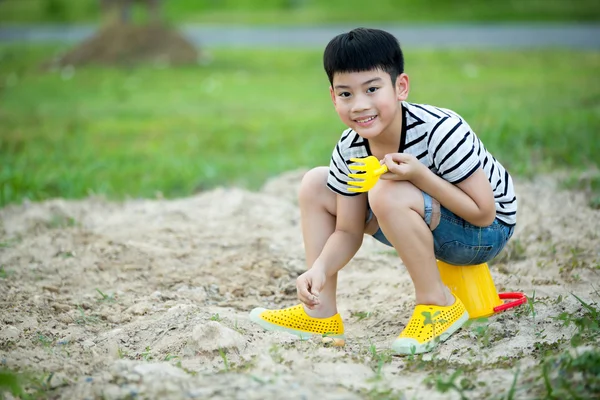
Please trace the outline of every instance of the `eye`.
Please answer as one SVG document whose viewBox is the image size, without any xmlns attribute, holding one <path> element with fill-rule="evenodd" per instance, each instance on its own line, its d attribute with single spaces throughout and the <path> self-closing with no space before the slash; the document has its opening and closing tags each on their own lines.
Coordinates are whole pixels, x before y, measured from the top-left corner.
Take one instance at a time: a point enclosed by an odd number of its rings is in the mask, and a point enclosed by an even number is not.
<svg viewBox="0 0 600 400">
<path fill-rule="evenodd" d="M 350 93 L 348 92 L 342 92 L 337 95 L 340 97 L 341 97 L 345 98 L 350 96 Z"/>
<path fill-rule="evenodd" d="M 379 89 L 378 87 L 370 87 L 367 89 L 367 93 L 373 93 Z"/>
</svg>

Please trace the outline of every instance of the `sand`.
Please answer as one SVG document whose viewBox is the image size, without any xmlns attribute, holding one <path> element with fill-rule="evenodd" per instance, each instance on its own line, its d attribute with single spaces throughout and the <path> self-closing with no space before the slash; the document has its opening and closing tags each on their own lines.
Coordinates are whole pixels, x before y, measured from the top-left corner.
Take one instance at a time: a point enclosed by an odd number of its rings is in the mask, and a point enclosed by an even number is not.
<svg viewBox="0 0 600 400">
<path fill-rule="evenodd" d="M 388 248 L 368 237 L 356 257 L 341 271 L 339 281 L 339 309 L 346 326 L 347 342 L 344 348 L 323 346 L 319 338 L 303 342 L 285 333 L 266 332 L 249 321 L 248 314 L 253 307 L 281 308 L 296 304 L 295 279 L 305 269 L 296 193 L 303 170 L 281 174 L 255 193 L 237 188 L 219 188 L 182 199 L 136 199 L 114 202 L 95 197 L 75 201 L 60 199 L 3 208 L 0 216 L 0 367 L 33 373 L 53 399 L 191 398 L 248 399 L 458 398 L 457 392 L 440 393 L 433 384 L 437 373 L 447 377 L 459 367 L 477 369 L 465 384 L 470 398 L 487 398 L 507 394 L 518 368 L 517 394 L 526 399 L 535 382 L 533 372 L 540 359 L 539 343 L 565 349 L 574 330 L 553 319 L 562 312 L 579 313 L 582 308 L 571 292 L 590 303 L 598 300 L 600 211 L 589 208 L 585 194 L 558 189 L 555 179 L 549 177 L 515 183 L 520 202 L 519 223 L 509 246 L 489 267 L 499 291 L 522 291 L 535 299 L 534 316 L 526 306 L 490 317 L 487 323 L 462 329 L 433 353 L 416 359 L 389 356 L 388 347 L 406 324 L 414 304 L 412 282 L 398 257 Z"/>
</svg>

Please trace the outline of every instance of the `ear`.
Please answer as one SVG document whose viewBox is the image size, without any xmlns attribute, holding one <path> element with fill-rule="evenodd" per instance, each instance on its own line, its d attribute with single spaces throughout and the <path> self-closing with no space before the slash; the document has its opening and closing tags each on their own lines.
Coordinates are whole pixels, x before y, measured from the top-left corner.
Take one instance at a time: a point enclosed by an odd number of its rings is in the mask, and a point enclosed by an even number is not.
<svg viewBox="0 0 600 400">
<path fill-rule="evenodd" d="M 330 86 L 329 89 L 330 91 L 330 95 L 333 103 L 335 107 L 336 104 L 336 97 L 332 86 Z"/>
<path fill-rule="evenodd" d="M 399 75 L 398 76 L 396 80 L 396 86 L 397 100 L 400 101 L 405 101 L 408 97 L 410 85 L 409 82 L 409 78 L 407 74 L 403 73 Z"/>
</svg>

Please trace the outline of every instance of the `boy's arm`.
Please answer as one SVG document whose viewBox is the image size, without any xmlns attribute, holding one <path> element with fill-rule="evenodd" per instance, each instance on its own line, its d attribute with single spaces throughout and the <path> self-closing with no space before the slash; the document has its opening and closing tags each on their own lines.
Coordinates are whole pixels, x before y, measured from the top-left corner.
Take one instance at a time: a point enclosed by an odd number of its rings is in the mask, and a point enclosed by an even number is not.
<svg viewBox="0 0 600 400">
<path fill-rule="evenodd" d="M 496 217 L 495 202 L 492 188 L 483 170 L 479 168 L 467 178 L 455 185 L 438 176 L 421 163 L 412 155 L 401 153 L 387 154 L 384 160 L 393 176 L 385 176 L 381 178 L 388 179 L 409 180 L 420 189 L 439 201 L 441 205 L 472 224 L 481 227 L 490 225 Z"/>
<path fill-rule="evenodd" d="M 364 231 L 367 203 L 366 193 L 355 196 L 345 196 L 337 194 L 336 199 L 336 228 L 325 244 L 323 249 L 309 270 L 300 276 L 297 281 L 298 298 L 310 308 L 318 304 L 318 296 L 326 278 L 332 276 L 347 264 L 356 253 L 362 244 Z"/>
</svg>

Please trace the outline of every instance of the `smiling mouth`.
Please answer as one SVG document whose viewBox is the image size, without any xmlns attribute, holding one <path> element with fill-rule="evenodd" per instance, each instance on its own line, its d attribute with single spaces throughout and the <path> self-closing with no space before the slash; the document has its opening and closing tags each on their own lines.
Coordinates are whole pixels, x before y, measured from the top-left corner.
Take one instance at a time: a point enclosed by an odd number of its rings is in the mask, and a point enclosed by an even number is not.
<svg viewBox="0 0 600 400">
<path fill-rule="evenodd" d="M 367 123 L 375 119 L 378 116 L 374 115 L 376 116 L 370 116 L 365 118 L 359 119 L 355 119 L 355 122 L 360 123 L 362 124 Z"/>
</svg>

